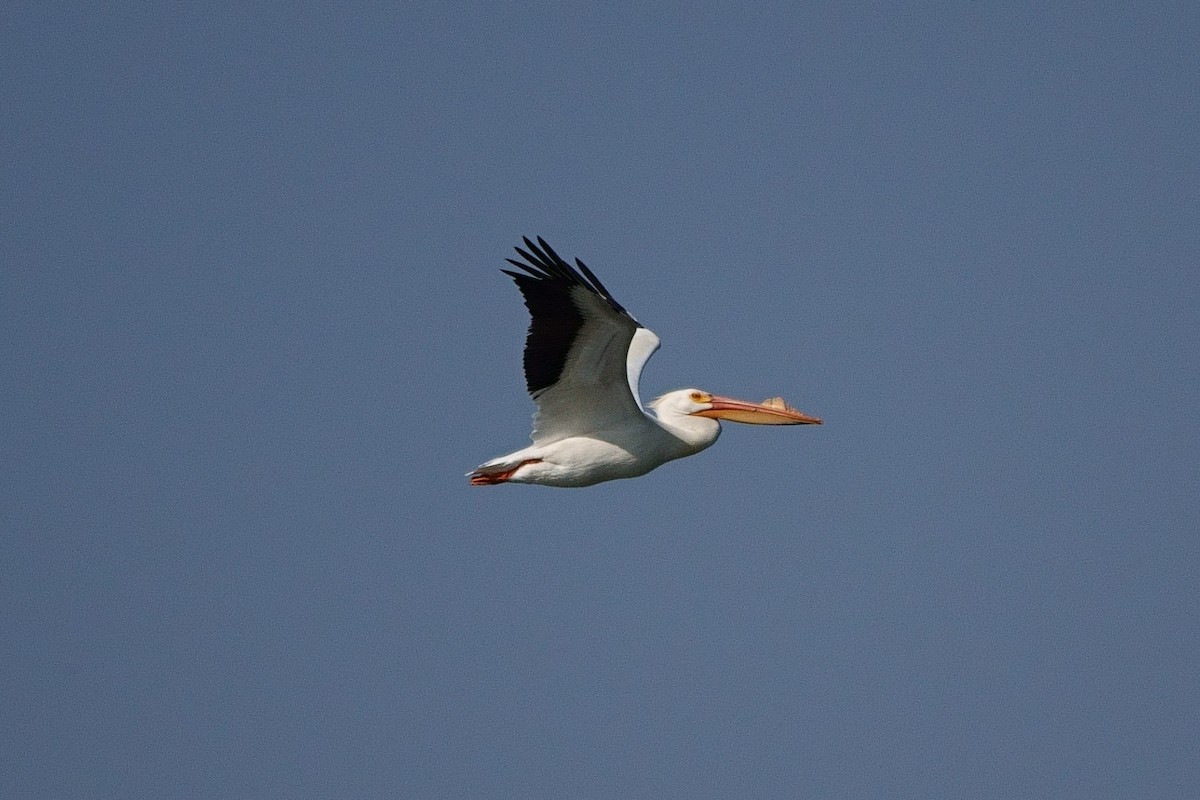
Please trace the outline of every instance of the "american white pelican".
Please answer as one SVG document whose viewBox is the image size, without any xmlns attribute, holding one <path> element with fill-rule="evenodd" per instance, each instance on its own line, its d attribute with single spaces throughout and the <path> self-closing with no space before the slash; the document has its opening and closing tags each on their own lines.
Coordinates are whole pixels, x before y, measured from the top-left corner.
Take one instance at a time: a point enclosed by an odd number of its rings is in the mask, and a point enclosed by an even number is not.
<svg viewBox="0 0 1200 800">
<path fill-rule="evenodd" d="M 532 317 L 524 352 L 524 368 L 528 391 L 537 404 L 531 446 L 486 462 L 468 474 L 472 486 L 512 482 L 564 487 L 582 487 L 609 480 L 639 476 L 671 460 L 694 454 L 714 444 L 720 432 L 719 419 L 766 425 L 821 424 L 821 420 L 787 406 L 780 397 L 758 404 L 722 397 L 695 389 L 673 390 L 650 403 L 651 414 L 642 407 L 637 386 L 644 366 L 661 341 L 627 312 L 581 260 L 576 259 L 577 269 L 563 261 L 540 236 L 535 244 L 524 237 L 526 249 L 514 248 L 524 261 L 505 259 L 524 272 L 503 271 L 516 281 Z"/>
</svg>

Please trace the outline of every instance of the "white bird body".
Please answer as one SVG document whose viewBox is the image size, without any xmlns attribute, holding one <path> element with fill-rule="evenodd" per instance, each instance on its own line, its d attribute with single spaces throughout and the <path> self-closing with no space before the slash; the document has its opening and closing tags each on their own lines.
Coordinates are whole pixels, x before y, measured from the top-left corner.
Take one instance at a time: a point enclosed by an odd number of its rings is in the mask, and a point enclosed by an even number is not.
<svg viewBox="0 0 1200 800">
<path fill-rule="evenodd" d="M 651 413 L 643 408 L 638 395 L 639 379 L 644 365 L 660 345 L 659 339 L 624 310 L 583 263 L 576 259 L 577 270 L 565 262 L 539 237 L 537 244 L 525 239 L 527 250 L 516 248 L 527 263 L 508 259 L 525 273 L 504 271 L 516 280 L 532 316 L 524 357 L 527 386 L 537 405 L 531 446 L 482 464 L 469 474 L 473 486 L 510 482 L 565 487 L 583 487 L 610 480 L 640 476 L 666 462 L 694 454 L 712 445 L 720 434 L 719 419 L 771 425 L 820 424 L 821 420 L 790 408 L 777 397 L 759 404 L 719 397 L 696 389 L 673 390 L 651 403 Z"/>
<path fill-rule="evenodd" d="M 697 453 L 713 444 L 720 434 L 720 425 L 715 419 L 678 414 L 673 408 L 674 404 L 693 403 L 688 398 L 695 390 L 680 390 L 665 395 L 654 403 L 655 415 L 645 413 L 620 419 L 618 424 L 588 434 L 541 442 L 485 463 L 476 470 L 485 473 L 496 471 L 508 473 L 507 481 L 531 483 L 562 487 L 580 487 L 614 479 L 638 477 L 667 462 Z"/>
</svg>

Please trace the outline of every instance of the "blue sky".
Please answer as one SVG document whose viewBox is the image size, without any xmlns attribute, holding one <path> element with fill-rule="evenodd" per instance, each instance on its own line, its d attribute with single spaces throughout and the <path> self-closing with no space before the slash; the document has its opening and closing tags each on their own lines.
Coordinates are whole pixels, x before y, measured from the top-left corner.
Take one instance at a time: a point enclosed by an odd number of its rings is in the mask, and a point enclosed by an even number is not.
<svg viewBox="0 0 1200 800">
<path fill-rule="evenodd" d="M 739 4 L 403 4 L 392 7 L 115 5 L 98 10 L 34 4 L 8 10 L 0 27 L 5 235 L 0 237 L 4 482 L 0 505 L 5 704 L 0 779 L 10 797 L 1165 797 L 1200 793 L 1197 740 L 1200 333 L 1200 15 L 1192 4 Z M 616 297 L 665 342 L 641 381 L 646 397 L 686 385 L 753 399 L 779 394 L 827 422 L 817 429 L 729 427 L 713 449 L 636 479 L 579 490 L 466 486 L 466 470 L 526 443 L 531 408 L 519 369 L 526 314 L 501 266 L 521 235 L 542 235 L 565 256 L 584 258 Z"/>
</svg>

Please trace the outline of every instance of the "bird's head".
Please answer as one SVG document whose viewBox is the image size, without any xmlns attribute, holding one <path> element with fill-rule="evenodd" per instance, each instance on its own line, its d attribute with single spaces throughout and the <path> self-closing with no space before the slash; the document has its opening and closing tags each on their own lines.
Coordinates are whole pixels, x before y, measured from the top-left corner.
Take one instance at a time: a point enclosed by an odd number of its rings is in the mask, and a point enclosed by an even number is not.
<svg viewBox="0 0 1200 800">
<path fill-rule="evenodd" d="M 822 420 L 799 411 L 789 406 L 780 397 L 771 398 L 760 403 L 755 403 L 719 396 L 697 389 L 682 389 L 665 394 L 654 401 L 651 405 L 661 416 L 664 412 L 681 416 L 693 416 L 720 419 L 749 424 L 772 425 L 822 424 Z"/>
</svg>

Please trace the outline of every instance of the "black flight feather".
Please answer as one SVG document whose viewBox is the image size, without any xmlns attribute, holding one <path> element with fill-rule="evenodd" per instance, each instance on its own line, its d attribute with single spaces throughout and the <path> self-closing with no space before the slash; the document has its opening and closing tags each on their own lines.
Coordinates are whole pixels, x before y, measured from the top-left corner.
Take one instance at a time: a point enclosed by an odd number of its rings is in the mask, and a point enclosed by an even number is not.
<svg viewBox="0 0 1200 800">
<path fill-rule="evenodd" d="M 633 320 L 585 264 L 576 258 L 579 271 L 566 262 L 539 236 L 536 244 L 527 237 L 522 238 L 527 249 L 514 248 L 526 263 L 512 259 L 505 260 L 524 272 L 501 270 L 513 278 L 522 293 L 531 318 L 523 359 L 528 392 L 534 397 L 557 382 L 562 372 L 572 345 L 584 324 L 584 318 L 571 296 L 572 290 L 579 287 L 601 298 L 617 312 Z"/>
</svg>

